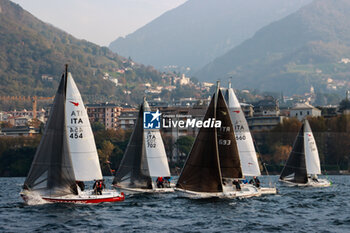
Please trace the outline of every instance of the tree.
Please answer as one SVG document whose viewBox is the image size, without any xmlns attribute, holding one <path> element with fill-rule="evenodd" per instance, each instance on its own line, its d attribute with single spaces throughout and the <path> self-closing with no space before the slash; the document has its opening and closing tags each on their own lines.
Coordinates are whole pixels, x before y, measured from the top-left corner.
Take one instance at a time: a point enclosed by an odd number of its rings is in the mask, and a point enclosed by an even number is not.
<svg viewBox="0 0 350 233">
<path fill-rule="evenodd" d="M 194 142 L 194 138 L 191 136 L 182 136 L 178 138 L 175 144 L 177 146 L 178 150 L 179 151 L 181 155 L 185 155 L 186 157 L 190 151 Z"/>
<path fill-rule="evenodd" d="M 293 148 L 289 145 L 276 145 L 275 148 L 275 152 L 273 156 L 273 162 L 276 164 L 280 164 L 286 162 L 287 159 L 292 149 Z"/>
<path fill-rule="evenodd" d="M 95 132 L 101 131 L 105 129 L 105 127 L 103 123 L 99 122 L 93 122 L 91 125 L 92 131 Z"/>
<path fill-rule="evenodd" d="M 102 144 L 101 149 L 98 149 L 98 153 L 100 162 L 102 169 L 102 170 L 106 172 L 106 168 L 109 172 L 110 168 L 110 158 L 115 147 L 110 141 L 106 141 L 105 139 Z"/>
</svg>

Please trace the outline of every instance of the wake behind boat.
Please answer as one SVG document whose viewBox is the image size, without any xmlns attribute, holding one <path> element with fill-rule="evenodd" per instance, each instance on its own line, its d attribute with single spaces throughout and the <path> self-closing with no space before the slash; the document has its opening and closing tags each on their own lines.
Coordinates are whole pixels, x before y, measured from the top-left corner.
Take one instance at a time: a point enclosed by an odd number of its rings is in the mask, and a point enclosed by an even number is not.
<svg viewBox="0 0 350 233">
<path fill-rule="evenodd" d="M 200 128 L 199 132 L 179 178 L 175 189 L 179 195 L 191 198 L 209 198 L 213 197 L 226 198 L 231 198 L 259 196 L 261 194 L 257 188 L 248 184 L 244 185 L 239 184 L 239 179 L 243 178 L 241 165 L 236 141 L 228 109 L 218 83 L 216 92 L 213 96 L 203 121 L 209 120 L 209 118 L 221 121 L 221 126 L 218 128 Z"/>
<path fill-rule="evenodd" d="M 235 94 L 230 81 L 229 86 L 225 93 L 225 98 L 228 108 L 234 131 L 241 163 L 243 176 L 249 176 L 253 177 L 252 182 L 257 186 L 259 191 L 263 194 L 276 194 L 278 190 L 274 187 L 261 187 L 260 182 L 256 177 L 260 176 L 261 174 L 257 157 L 252 137 L 250 132 L 249 127 L 239 102 Z"/>
<path fill-rule="evenodd" d="M 307 120 L 305 119 L 297 136 L 293 145 L 293 147 L 285 166 L 282 171 L 279 181 L 289 186 L 312 187 L 327 187 L 331 185 L 331 182 L 325 179 L 319 179 L 317 175 L 321 174 L 321 169 L 318 151 L 315 140 L 312 133 L 311 128 Z"/>
<path fill-rule="evenodd" d="M 80 94 L 74 81 L 66 66 L 66 71 L 63 75 L 51 109 L 50 116 L 46 127 L 33 161 L 28 175 L 25 181 L 21 195 L 25 202 L 30 203 L 31 199 L 39 197 L 48 202 L 90 203 L 111 202 L 120 201 L 124 201 L 124 194 L 114 190 L 105 190 L 101 195 L 97 195 L 96 190 L 83 191 L 84 187 L 83 182 L 95 180 L 102 182 L 102 174 L 94 140 L 87 113 Z"/>
<path fill-rule="evenodd" d="M 130 140 L 120 165 L 116 173 L 113 183 L 114 186 L 123 190 L 128 193 L 158 193 L 173 192 L 174 190 L 171 184 L 171 180 L 169 167 L 163 142 L 159 129 L 151 129 L 145 128 L 144 123 L 145 113 L 152 114 L 152 121 L 160 116 L 159 112 L 152 113 L 148 103 L 145 98 L 142 104 L 141 104 L 136 124 Z"/>
</svg>

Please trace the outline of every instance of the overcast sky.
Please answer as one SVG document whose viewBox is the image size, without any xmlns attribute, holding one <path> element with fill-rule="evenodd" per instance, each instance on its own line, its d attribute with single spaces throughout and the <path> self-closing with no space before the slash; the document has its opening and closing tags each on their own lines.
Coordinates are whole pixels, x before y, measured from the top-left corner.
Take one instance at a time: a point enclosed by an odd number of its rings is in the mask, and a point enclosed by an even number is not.
<svg viewBox="0 0 350 233">
<path fill-rule="evenodd" d="M 12 0 L 20 5 L 25 9 L 41 20 L 49 23 L 67 32 L 80 39 L 85 39 L 100 45 L 108 46 L 108 44 L 120 36 L 124 36 L 132 32 L 169 10 L 178 6 L 188 0 L 62 0 L 58 1 L 44 0 Z"/>
</svg>

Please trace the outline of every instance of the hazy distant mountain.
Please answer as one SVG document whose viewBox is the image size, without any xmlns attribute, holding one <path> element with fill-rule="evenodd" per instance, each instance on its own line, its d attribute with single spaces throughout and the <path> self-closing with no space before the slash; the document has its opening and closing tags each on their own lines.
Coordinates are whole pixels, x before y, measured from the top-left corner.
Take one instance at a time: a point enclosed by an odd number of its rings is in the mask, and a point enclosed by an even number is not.
<svg viewBox="0 0 350 233">
<path fill-rule="evenodd" d="M 136 64 L 130 68 L 130 61 L 112 52 L 107 48 L 98 46 L 84 40 L 79 40 L 60 30 L 39 20 L 16 4 L 6 0 L 0 0 L 0 96 L 12 95 L 23 96 L 35 95 L 44 96 L 52 96 L 55 92 L 59 78 L 64 69 L 64 64 L 69 63 L 71 71 L 84 97 L 94 100 L 100 100 L 99 97 L 104 97 L 110 100 L 122 100 L 125 96 L 120 89 L 118 92 L 114 84 L 110 81 L 103 79 L 105 71 L 117 78 L 124 84 L 134 84 L 147 81 L 151 82 L 160 80 L 160 73 L 151 68 Z M 118 69 L 124 70 L 128 68 L 122 75 L 118 76 Z M 44 78 L 48 76 L 52 76 L 53 80 L 48 80 Z M 64 11 L 61 16 L 64 17 Z"/>
<path fill-rule="evenodd" d="M 133 33 L 123 38 L 121 37 L 110 44 L 109 48 L 118 53 L 124 56 L 133 58 L 136 61 L 152 65 L 158 68 L 162 68 L 169 65 L 176 65 L 180 67 L 190 67 L 195 70 L 200 68 L 206 64 L 252 36 L 259 29 L 274 21 L 282 18 L 297 10 L 302 6 L 312 1 L 310 0 L 211 0 L 190 0 L 175 9 L 169 11 Z"/>
<path fill-rule="evenodd" d="M 232 75 L 237 88 L 258 88 L 266 90 L 293 92 L 303 92 L 314 86 L 316 91 L 328 91 L 349 88 L 350 66 L 350 16 L 350 0 L 316 0 L 292 14 L 259 30 L 253 37 L 207 65 L 194 75 L 201 80 L 209 80 L 224 79 Z"/>
</svg>

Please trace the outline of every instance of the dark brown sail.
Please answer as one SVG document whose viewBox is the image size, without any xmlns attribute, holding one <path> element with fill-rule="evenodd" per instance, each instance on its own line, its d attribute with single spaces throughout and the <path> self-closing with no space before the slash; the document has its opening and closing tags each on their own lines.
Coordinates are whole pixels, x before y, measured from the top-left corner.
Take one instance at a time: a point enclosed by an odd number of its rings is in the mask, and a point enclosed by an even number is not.
<svg viewBox="0 0 350 233">
<path fill-rule="evenodd" d="M 216 113 L 216 119 L 221 121 L 221 127 L 217 129 L 217 136 L 219 156 L 221 172 L 222 178 L 242 178 L 242 172 L 239 155 L 238 149 L 235 137 L 234 132 L 233 126 L 230 118 L 229 111 L 223 96 L 221 90 L 219 90 Z"/>
<path fill-rule="evenodd" d="M 31 168 L 23 186 L 24 189 L 37 191 L 44 195 L 59 196 L 67 194 L 77 194 L 77 190 L 75 182 L 75 178 L 71 159 L 69 153 L 66 131 L 65 113 L 66 81 L 65 76 L 63 75 L 51 109 L 50 116 L 40 143 L 31 166 Z"/>
<path fill-rule="evenodd" d="M 182 189 L 199 192 L 222 192 L 222 182 L 218 156 L 217 137 L 217 133 L 215 128 L 204 128 L 202 127 L 199 131 L 193 146 L 177 183 L 177 187 Z M 216 99 L 214 95 L 204 118 L 204 121 L 210 118 L 213 119 L 216 117 L 216 102 L 215 104 Z"/>
<path fill-rule="evenodd" d="M 292 150 L 280 176 L 280 179 L 296 183 L 304 184 L 308 182 L 306 167 L 305 157 L 304 136 L 304 124 L 303 124 L 294 142 Z"/>
<path fill-rule="evenodd" d="M 114 179 L 113 184 L 119 186 L 123 188 L 147 188 L 152 189 L 152 182 L 149 173 L 145 150 L 144 141 L 143 114 L 144 116 L 144 102 L 140 108 L 136 124 L 130 140 L 123 158 Z"/>
</svg>

